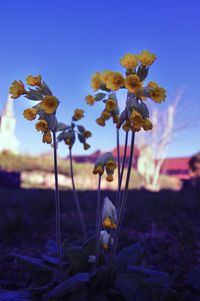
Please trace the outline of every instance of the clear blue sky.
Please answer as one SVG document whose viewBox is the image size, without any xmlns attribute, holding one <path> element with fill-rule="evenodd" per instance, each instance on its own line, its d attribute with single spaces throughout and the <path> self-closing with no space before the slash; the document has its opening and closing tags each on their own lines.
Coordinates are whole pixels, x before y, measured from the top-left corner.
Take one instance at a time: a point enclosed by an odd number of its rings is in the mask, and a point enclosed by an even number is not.
<svg viewBox="0 0 200 301">
<path fill-rule="evenodd" d="M 23 79 L 29 74 L 41 74 L 61 102 L 58 112 L 59 119 L 67 123 L 75 108 L 80 107 L 86 111 L 86 118 L 82 121 L 88 129 L 92 130 L 94 136 L 90 140 L 92 147 L 89 153 L 100 147 L 104 150 L 108 150 L 115 146 L 115 130 L 111 125 L 103 129 L 95 124 L 95 120 L 99 115 L 101 110 L 100 105 L 90 108 L 84 103 L 84 96 L 91 92 L 90 83 L 91 75 L 98 70 L 112 69 L 122 71 L 119 62 L 120 57 L 128 52 L 137 53 L 145 48 L 157 54 L 157 60 L 151 69 L 149 80 L 154 80 L 167 89 L 168 97 L 166 103 L 158 106 L 162 110 L 172 98 L 175 92 L 182 87 L 186 87 L 182 100 L 189 107 L 200 117 L 200 101 L 199 90 L 200 68 L 200 36 L 199 32 L 200 24 L 200 1 L 196 0 L 187 1 L 183 0 L 171 1 L 146 0 L 140 1 L 126 0 L 122 1 L 114 0 L 91 1 L 87 0 L 70 1 L 66 0 L 37 0 L 33 1 L 21 0 L 1 0 L 0 19 L 0 35 L 1 39 L 0 58 L 0 111 L 7 96 L 9 86 L 14 79 Z M 49 146 L 42 144 L 40 134 L 35 131 L 33 122 L 29 122 L 23 119 L 22 111 L 31 105 L 26 99 L 22 98 L 14 101 L 17 124 L 16 133 L 21 145 L 21 151 L 34 153 L 49 150 Z M 190 155 L 200 150 L 200 126 L 196 123 L 194 127 L 184 131 L 176 139 L 170 149 L 169 156 L 175 156 Z M 185 119 L 193 119 L 193 115 L 185 110 Z M 60 150 L 61 155 L 65 155 L 67 150 L 63 145 Z M 76 146 L 74 150 L 77 154 L 82 152 L 81 147 Z"/>
</svg>

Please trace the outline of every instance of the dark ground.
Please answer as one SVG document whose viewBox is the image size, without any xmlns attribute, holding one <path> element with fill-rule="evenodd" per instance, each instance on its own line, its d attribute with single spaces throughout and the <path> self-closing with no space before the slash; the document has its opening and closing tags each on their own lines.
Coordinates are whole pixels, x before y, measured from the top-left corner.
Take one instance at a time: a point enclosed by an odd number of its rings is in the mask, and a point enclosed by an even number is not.
<svg viewBox="0 0 200 301">
<path fill-rule="evenodd" d="M 200 277 L 200 199 L 200 192 L 187 188 L 179 192 L 167 191 L 162 191 L 158 193 L 149 192 L 144 190 L 140 191 L 137 190 L 129 192 L 126 214 L 124 218 L 123 227 L 119 241 L 119 248 L 133 244 L 133 243 L 142 241 L 146 251 L 143 260 L 143 264 L 149 268 L 160 271 L 168 272 L 171 278 L 172 288 L 181 291 L 188 292 L 185 301 L 194 300 L 200 300 L 200 284 L 193 287 L 187 283 L 188 275 L 194 268 L 198 271 Z M 22 254 L 32 256 L 39 256 L 45 252 L 45 245 L 48 239 L 55 239 L 54 192 L 50 190 L 2 190 L 0 192 L 0 259 L 12 252 L 16 252 Z M 62 219 L 62 241 L 68 246 L 72 246 L 80 243 L 81 239 L 80 225 L 73 200 L 72 192 L 60 192 Z M 95 225 L 96 203 L 96 192 L 92 191 L 78 192 L 86 223 L 89 237 L 93 235 Z M 7 289 L 8 278 L 10 285 L 9 289 L 17 289 L 21 280 L 24 276 L 24 271 L 19 270 L 17 264 L 10 266 L 2 259 L 0 262 L 0 288 Z M 102 191 L 102 197 L 107 196 L 113 201 L 115 198 L 115 192 L 111 191 Z"/>
</svg>

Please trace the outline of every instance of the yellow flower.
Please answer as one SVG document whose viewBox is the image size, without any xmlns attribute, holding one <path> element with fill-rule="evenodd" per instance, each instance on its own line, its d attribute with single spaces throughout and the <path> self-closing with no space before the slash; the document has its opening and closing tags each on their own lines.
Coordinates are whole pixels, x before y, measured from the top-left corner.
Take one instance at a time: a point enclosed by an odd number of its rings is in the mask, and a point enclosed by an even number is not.
<svg viewBox="0 0 200 301">
<path fill-rule="evenodd" d="M 65 144 L 71 146 L 72 142 L 71 138 L 69 137 L 64 140 Z"/>
<path fill-rule="evenodd" d="M 109 89 L 113 90 L 117 90 L 122 87 L 124 86 L 124 80 L 123 75 L 119 72 L 111 72 L 108 77 L 106 83 L 106 87 Z"/>
<path fill-rule="evenodd" d="M 18 81 L 14 80 L 9 90 L 10 95 L 11 93 L 11 98 L 15 99 L 26 93 L 26 91 L 24 85 L 21 80 Z"/>
<path fill-rule="evenodd" d="M 128 90 L 130 92 L 135 93 L 140 87 L 141 89 L 142 83 L 140 82 L 140 78 L 135 74 L 130 74 L 132 75 L 128 75 L 126 78 L 125 82 L 125 86 Z"/>
<path fill-rule="evenodd" d="M 41 109 L 43 109 L 47 114 L 51 114 L 55 112 L 58 106 L 58 101 L 56 97 L 54 96 L 47 96 L 49 95 L 45 96 L 40 104 Z"/>
<path fill-rule="evenodd" d="M 84 137 L 87 138 L 91 137 L 92 135 L 93 134 L 89 131 L 85 131 L 83 134 Z"/>
<path fill-rule="evenodd" d="M 92 106 L 94 104 L 95 100 L 95 98 L 91 95 L 87 95 L 85 98 L 87 104 L 88 104 Z"/>
<path fill-rule="evenodd" d="M 101 114 L 101 118 L 105 120 L 108 120 L 110 117 L 110 112 L 109 112 L 106 110 L 104 110 Z"/>
<path fill-rule="evenodd" d="M 149 82 L 147 86 L 149 88 L 153 88 L 154 89 L 158 87 L 158 84 L 155 82 Z"/>
<path fill-rule="evenodd" d="M 46 132 L 48 129 L 48 124 L 46 120 L 44 119 L 42 119 L 38 121 L 35 126 L 38 132 L 39 131 Z"/>
<path fill-rule="evenodd" d="M 74 112 L 73 119 L 78 120 L 82 119 L 84 116 L 84 111 L 80 109 L 76 109 Z"/>
<path fill-rule="evenodd" d="M 117 227 L 118 226 L 114 223 L 112 223 L 112 229 L 116 229 Z"/>
<path fill-rule="evenodd" d="M 142 125 L 138 123 L 139 124 L 134 124 L 131 126 L 131 130 L 135 132 L 139 132 L 141 129 L 141 127 Z"/>
<path fill-rule="evenodd" d="M 101 126 L 105 126 L 105 119 L 104 119 L 101 117 L 96 119 L 96 123 L 100 125 Z"/>
<path fill-rule="evenodd" d="M 120 60 L 120 64 L 127 69 L 132 69 L 136 67 L 138 63 L 137 56 L 137 55 L 129 53 L 127 54 L 125 54 L 124 57 L 123 56 Z"/>
<path fill-rule="evenodd" d="M 106 162 L 106 167 L 111 170 L 117 169 L 116 168 L 116 162 L 113 160 L 111 159 Z"/>
<path fill-rule="evenodd" d="M 84 144 L 84 150 L 88 150 L 91 146 L 89 144 L 85 143 Z"/>
<path fill-rule="evenodd" d="M 106 243 L 102 244 L 103 249 L 108 249 L 108 244 L 104 244 Z"/>
<path fill-rule="evenodd" d="M 31 120 L 30 121 L 35 119 L 36 118 L 37 110 L 33 108 L 28 109 L 24 110 L 23 114 L 24 118 L 26 118 L 27 120 Z"/>
<path fill-rule="evenodd" d="M 111 112 L 115 110 L 117 106 L 116 101 L 112 99 L 108 99 L 106 102 L 106 110 L 109 112 Z"/>
<path fill-rule="evenodd" d="M 107 216 L 107 218 L 106 216 L 103 222 L 103 227 L 106 228 L 112 228 L 112 222 L 110 218 L 110 217 Z"/>
<path fill-rule="evenodd" d="M 106 179 L 108 182 L 112 182 L 113 180 L 113 175 L 112 174 L 108 174 L 106 178 Z"/>
<path fill-rule="evenodd" d="M 31 86 L 41 86 L 41 75 L 35 76 L 29 75 L 26 79 L 27 84 Z"/>
<path fill-rule="evenodd" d="M 101 86 L 101 78 L 100 80 L 101 75 L 100 72 L 96 72 L 92 77 L 91 82 L 91 86 L 94 91 L 98 90 Z"/>
<path fill-rule="evenodd" d="M 104 169 L 102 165 L 97 165 L 99 166 L 95 166 L 93 170 L 93 174 L 94 174 L 97 175 L 95 174 L 103 175 L 104 171 Z"/>
<path fill-rule="evenodd" d="M 42 139 L 43 143 L 51 144 L 52 142 L 51 132 L 50 131 L 46 131 L 43 136 L 43 141 Z"/>
<path fill-rule="evenodd" d="M 153 126 L 151 122 L 148 118 L 147 118 L 143 120 L 143 122 L 142 126 L 145 131 L 150 130 L 154 127 Z"/>
<path fill-rule="evenodd" d="M 138 59 L 143 66 L 150 66 L 155 61 L 156 57 L 156 55 L 146 50 L 143 50 L 142 52 L 138 54 Z"/>
<path fill-rule="evenodd" d="M 113 71 L 109 71 L 107 70 L 103 72 L 102 72 L 100 76 L 101 81 L 106 84 L 110 75 L 114 72 Z"/>
<path fill-rule="evenodd" d="M 135 110 L 133 110 L 129 118 L 131 122 L 133 122 L 135 124 L 141 124 L 143 121 L 142 115 L 137 111 Z"/>
<path fill-rule="evenodd" d="M 159 103 L 165 100 L 166 96 L 166 92 L 165 89 L 164 89 L 160 87 L 156 87 L 153 91 L 150 92 L 150 95 L 151 99 L 157 103 Z"/>
<path fill-rule="evenodd" d="M 131 128 L 131 124 L 129 120 L 126 120 L 122 127 L 122 129 L 126 132 L 128 132 Z"/>
</svg>

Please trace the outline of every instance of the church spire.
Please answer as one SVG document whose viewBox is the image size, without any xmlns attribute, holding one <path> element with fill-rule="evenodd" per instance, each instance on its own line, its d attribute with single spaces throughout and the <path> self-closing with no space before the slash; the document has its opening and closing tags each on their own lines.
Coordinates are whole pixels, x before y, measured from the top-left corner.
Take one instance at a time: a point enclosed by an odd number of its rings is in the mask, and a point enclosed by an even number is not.
<svg viewBox="0 0 200 301">
<path fill-rule="evenodd" d="M 13 153 L 18 153 L 19 151 L 19 142 L 17 139 L 15 135 L 15 131 L 16 121 L 14 114 L 13 102 L 13 98 L 12 100 L 9 94 L 8 97 L 4 107 L 2 117 L 1 115 L 0 130 L 0 152 L 4 150 L 5 150 L 9 151 Z"/>
<path fill-rule="evenodd" d="M 4 107 L 3 114 L 4 116 L 13 117 L 14 117 L 13 101 L 13 99 L 12 99 L 10 94 L 9 94 L 6 102 Z"/>
</svg>

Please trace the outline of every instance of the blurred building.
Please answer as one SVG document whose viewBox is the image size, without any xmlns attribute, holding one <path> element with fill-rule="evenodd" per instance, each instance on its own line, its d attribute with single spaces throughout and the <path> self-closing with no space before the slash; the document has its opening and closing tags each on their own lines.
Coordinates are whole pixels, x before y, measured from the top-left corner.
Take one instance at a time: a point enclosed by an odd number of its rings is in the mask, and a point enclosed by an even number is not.
<svg viewBox="0 0 200 301">
<path fill-rule="evenodd" d="M 1 116 L 0 117 L 0 152 L 4 151 L 5 150 L 16 154 L 19 153 L 19 142 L 16 137 L 15 134 L 16 120 L 14 114 L 13 103 L 13 99 L 11 99 L 9 95 L 8 98 L 6 102 Z"/>
<path fill-rule="evenodd" d="M 189 177 L 189 168 L 188 164 L 190 159 L 190 157 L 181 157 L 179 158 L 166 158 L 161 168 L 161 173 L 169 175 L 178 177 L 180 179 L 188 179 Z"/>
<path fill-rule="evenodd" d="M 153 162 L 152 154 L 148 145 L 145 145 L 142 149 L 135 146 L 134 151 L 133 166 L 143 175 L 147 173 L 147 177 L 151 177 L 155 171 L 155 167 Z M 166 158 L 163 163 L 161 169 L 161 173 L 164 174 L 178 177 L 180 179 L 187 179 L 189 176 L 188 167 L 188 163 L 191 157 L 181 157 L 179 158 Z M 96 159 L 104 153 L 99 150 L 89 155 L 73 155 L 73 160 L 78 163 L 95 163 Z M 120 157 L 121 161 L 123 160 L 124 146 L 120 146 Z M 116 160 L 117 158 L 117 148 L 115 148 L 111 151 Z M 129 158 L 130 152 L 130 146 L 127 146 L 127 163 Z"/>
<path fill-rule="evenodd" d="M 90 163 L 94 164 L 98 157 L 99 158 L 102 155 L 105 153 L 99 150 L 98 150 L 93 153 L 89 155 L 73 155 L 73 158 L 74 162 L 81 163 Z M 136 167 L 137 165 L 137 163 L 139 155 L 139 150 L 136 145 L 134 149 L 133 166 Z M 124 150 L 124 146 L 120 145 L 120 149 L 119 150 L 120 154 L 120 158 L 121 162 L 123 160 Z M 115 148 L 111 151 L 115 159 L 117 160 L 117 148 Z M 128 162 L 128 161 L 130 154 L 130 146 L 128 146 L 127 149 L 127 160 L 126 165 Z"/>
</svg>

